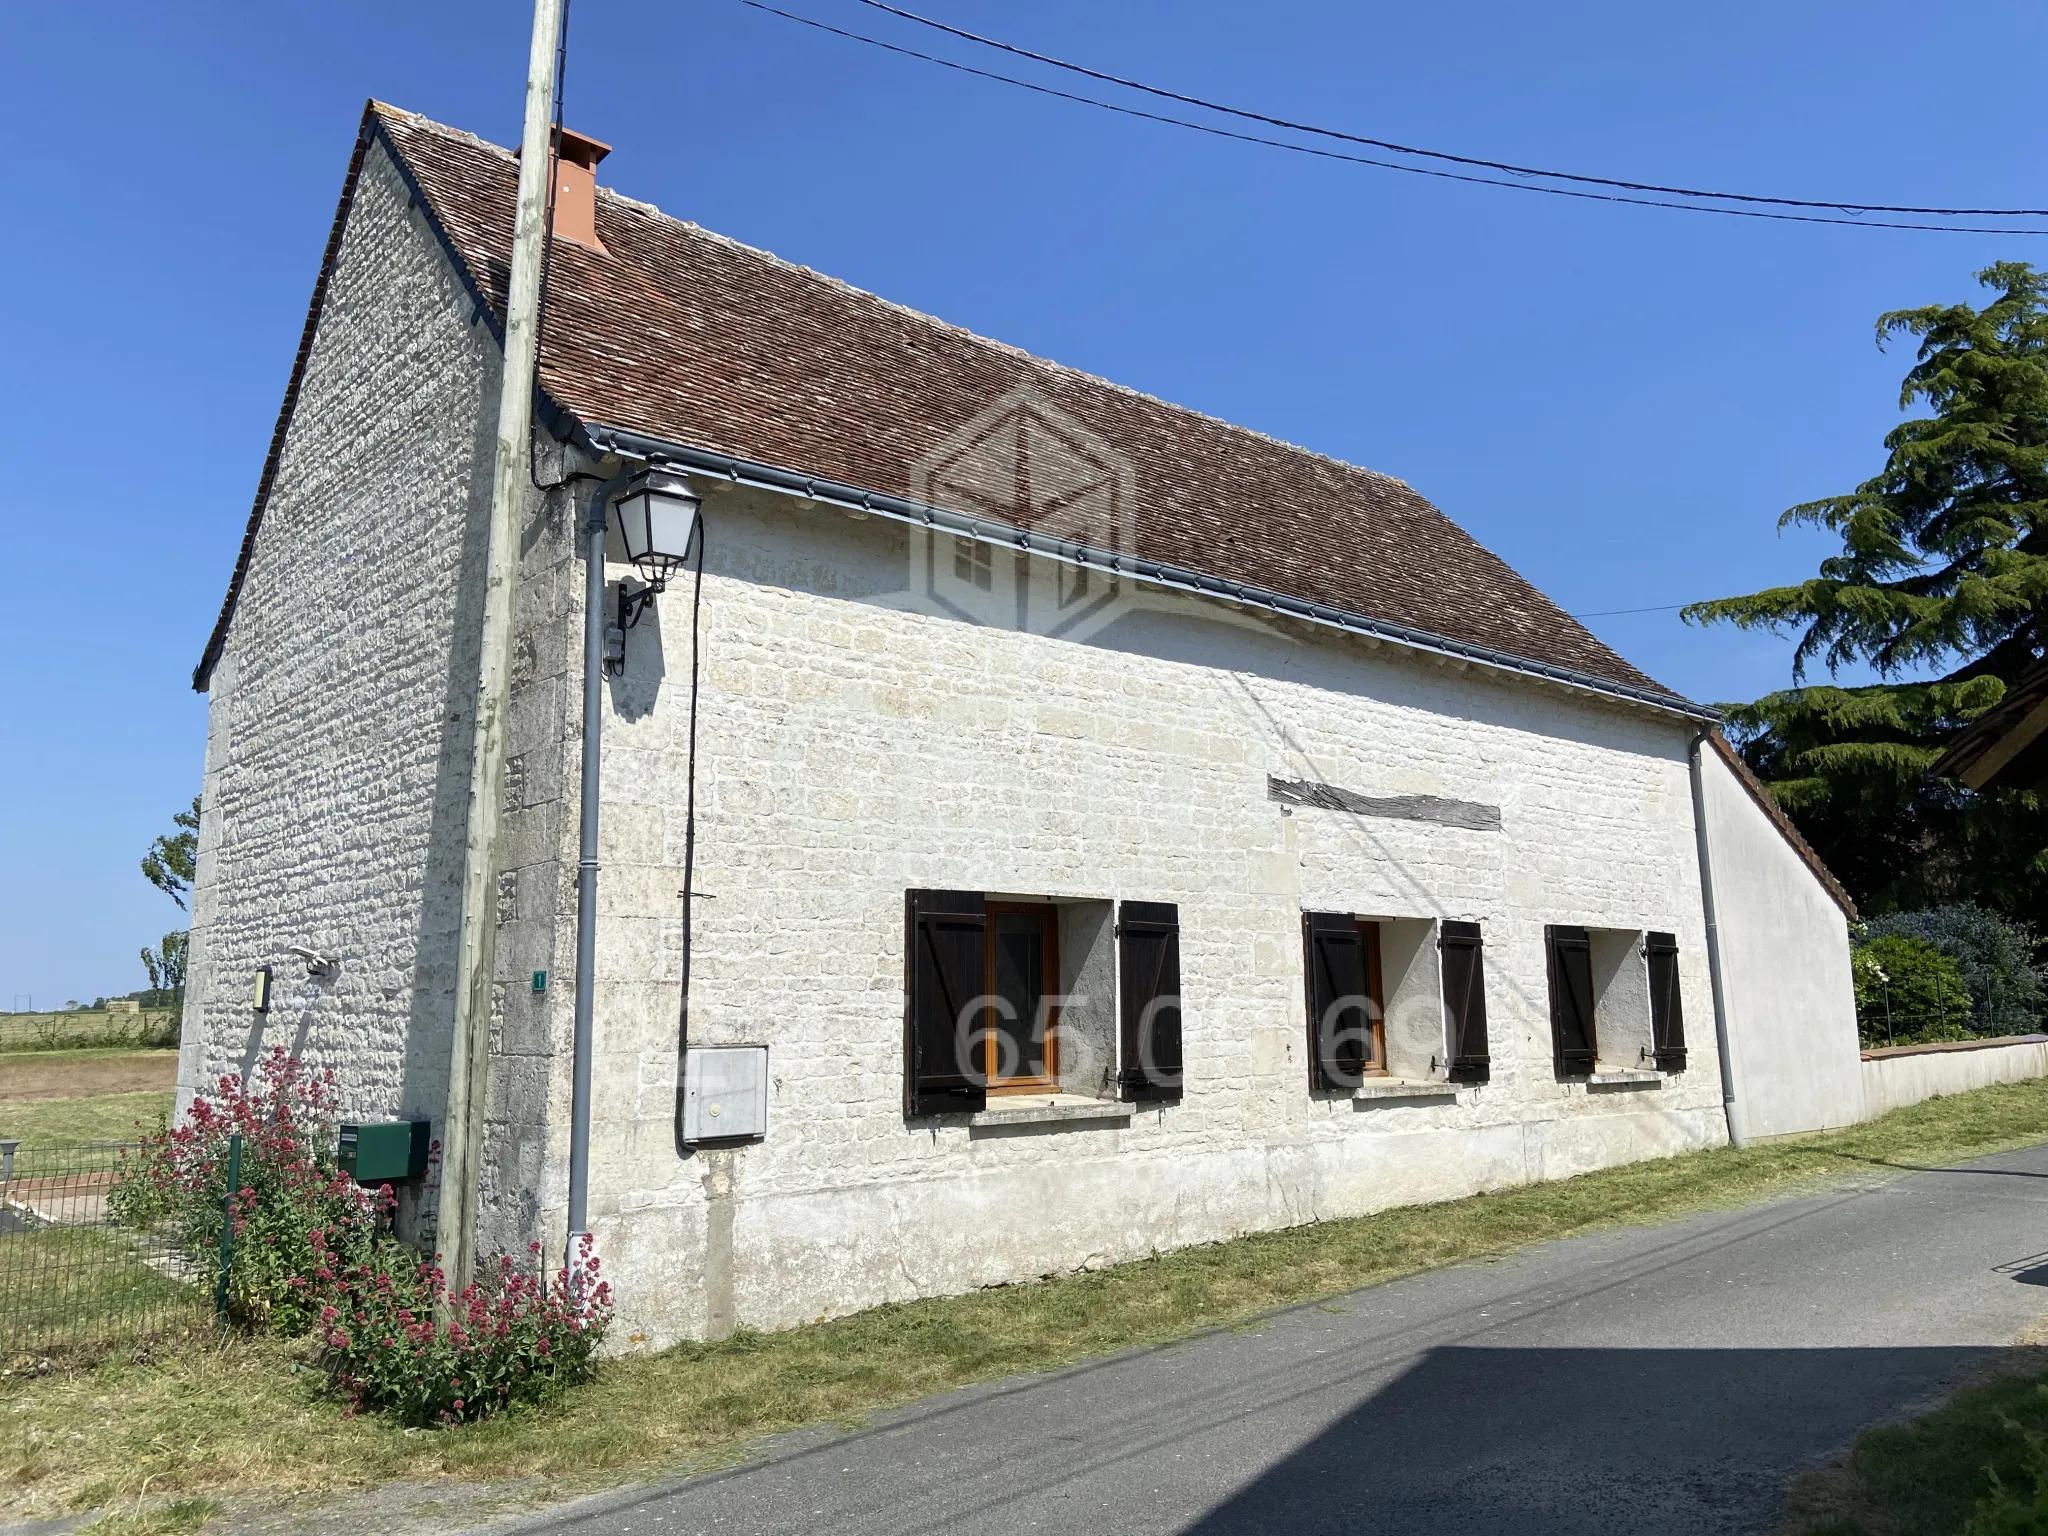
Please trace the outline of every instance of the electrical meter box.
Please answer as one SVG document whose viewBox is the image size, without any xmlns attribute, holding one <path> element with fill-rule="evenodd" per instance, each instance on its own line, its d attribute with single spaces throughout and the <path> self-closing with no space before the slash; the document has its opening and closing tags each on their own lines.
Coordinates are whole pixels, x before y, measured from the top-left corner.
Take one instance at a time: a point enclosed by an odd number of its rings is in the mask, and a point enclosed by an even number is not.
<svg viewBox="0 0 2048 1536">
<path fill-rule="evenodd" d="M 765 1136 L 768 1089 L 767 1046 L 693 1046 L 688 1049 L 685 1065 L 683 1104 L 683 1139 L 686 1144 L 730 1142 L 760 1139 Z"/>
<path fill-rule="evenodd" d="M 431 1140 L 431 1121 L 342 1124 L 339 1129 L 338 1166 L 362 1185 L 402 1182 L 422 1176 L 426 1171 Z"/>
</svg>

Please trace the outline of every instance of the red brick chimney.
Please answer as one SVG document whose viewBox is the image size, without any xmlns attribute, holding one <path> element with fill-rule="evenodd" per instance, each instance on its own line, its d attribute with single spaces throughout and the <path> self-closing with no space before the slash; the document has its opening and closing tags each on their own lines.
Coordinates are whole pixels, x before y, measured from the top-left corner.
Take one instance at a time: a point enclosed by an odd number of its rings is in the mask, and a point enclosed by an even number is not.
<svg viewBox="0 0 2048 1536">
<path fill-rule="evenodd" d="M 554 199 L 553 234 L 558 238 L 569 240 L 595 252 L 606 253 L 595 229 L 595 167 L 610 151 L 611 146 L 565 128 L 560 130 L 557 154 L 554 159 Z"/>
</svg>

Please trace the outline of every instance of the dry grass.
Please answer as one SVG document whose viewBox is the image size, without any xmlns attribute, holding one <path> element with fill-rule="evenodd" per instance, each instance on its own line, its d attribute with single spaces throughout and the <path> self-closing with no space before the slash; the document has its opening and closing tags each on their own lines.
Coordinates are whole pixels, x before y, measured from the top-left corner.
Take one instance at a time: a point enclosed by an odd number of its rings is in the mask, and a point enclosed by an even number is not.
<svg viewBox="0 0 2048 1536">
<path fill-rule="evenodd" d="M 0 1512 L 22 1515 L 118 1505 L 139 1496 L 283 1498 L 330 1493 L 393 1479 L 530 1478 L 537 1498 L 734 1457 L 759 1436 L 810 1423 L 848 1420 L 937 1391 L 1244 1323 L 1277 1308 L 1603 1226 L 1657 1220 L 1794 1191 L 1845 1172 L 1867 1174 L 1977 1155 L 2048 1138 L 2048 1082 L 2030 1082 L 1922 1104 L 1852 1130 L 1746 1149 L 1705 1152 L 1442 1204 L 1270 1233 L 1056 1280 L 874 1310 L 841 1320 L 612 1362 L 561 1408 L 449 1431 L 405 1433 L 378 1419 L 349 1418 L 290 1347 L 262 1340 L 189 1350 L 149 1365 L 114 1360 L 81 1375 L 0 1379 Z"/>
<path fill-rule="evenodd" d="M 0 1101 L 69 1098 L 144 1091 L 167 1091 L 175 1088 L 178 1057 L 176 1051 L 101 1048 L 8 1053 L 0 1058 Z"/>
</svg>

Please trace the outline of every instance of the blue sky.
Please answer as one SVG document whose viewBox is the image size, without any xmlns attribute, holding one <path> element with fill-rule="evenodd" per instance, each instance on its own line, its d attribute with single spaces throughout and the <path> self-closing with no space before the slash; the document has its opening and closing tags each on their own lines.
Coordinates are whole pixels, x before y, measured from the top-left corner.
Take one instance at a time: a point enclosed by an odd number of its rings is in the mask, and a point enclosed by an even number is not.
<svg viewBox="0 0 2048 1536">
<path fill-rule="evenodd" d="M 880 54 L 723 1 L 576 0 L 567 96 L 570 124 L 616 145 L 603 179 L 666 210 L 1026 349 L 1408 480 L 1575 613 L 1672 604 L 1808 575 L 1824 542 L 1773 527 L 1784 506 L 1847 488 L 1877 466 L 1907 355 L 1875 350 L 1871 323 L 1886 308 L 1975 297 L 1971 273 L 1997 258 L 2048 256 L 2048 240 L 1827 229 L 1588 204 L 1342 166 L 1121 119 Z M 6 367 L 0 517 L 15 574 L 0 610 L 1 1006 L 26 993 L 41 1005 L 144 985 L 136 950 L 180 920 L 135 868 L 142 850 L 198 786 L 206 705 L 188 683 L 233 560 L 364 98 L 372 95 L 511 144 L 517 137 L 529 13 L 519 3 L 77 4 L 9 8 L 0 37 L 15 60 L 17 146 L 0 171 L 11 235 L 0 251 Z M 1216 99 L 1410 143 L 1610 175 L 1812 197 L 1944 204 L 2045 202 L 2033 63 L 2048 46 L 2048 8 L 2023 4 L 1389 5 L 1201 0 L 925 0 L 952 22 Z M 1747 699 L 1787 682 L 1788 643 L 1681 626 L 1669 611 L 1590 620 L 1595 631 L 1661 681 L 1708 701 Z M 844 0 L 782 0 L 788 9 L 978 63 L 996 63 Z"/>
</svg>

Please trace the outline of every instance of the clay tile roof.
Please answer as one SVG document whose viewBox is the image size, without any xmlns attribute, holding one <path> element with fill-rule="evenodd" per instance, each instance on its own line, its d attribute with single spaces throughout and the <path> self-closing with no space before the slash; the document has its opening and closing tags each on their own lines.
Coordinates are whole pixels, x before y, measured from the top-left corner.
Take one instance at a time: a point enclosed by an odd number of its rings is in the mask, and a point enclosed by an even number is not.
<svg viewBox="0 0 2048 1536">
<path fill-rule="evenodd" d="M 1614 653 L 1404 483 L 1153 398 L 972 334 L 600 189 L 596 225 L 607 255 L 557 242 L 549 282 L 541 383 L 548 397 L 585 426 L 601 425 L 974 514 L 918 479 L 918 465 L 981 413 L 1021 388 L 1053 406 L 1127 465 L 1135 503 L 1135 554 L 1680 700 Z M 508 151 L 409 114 L 374 105 L 369 119 L 394 145 L 476 285 L 501 312 L 518 163 Z"/>
</svg>

